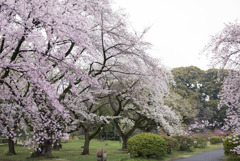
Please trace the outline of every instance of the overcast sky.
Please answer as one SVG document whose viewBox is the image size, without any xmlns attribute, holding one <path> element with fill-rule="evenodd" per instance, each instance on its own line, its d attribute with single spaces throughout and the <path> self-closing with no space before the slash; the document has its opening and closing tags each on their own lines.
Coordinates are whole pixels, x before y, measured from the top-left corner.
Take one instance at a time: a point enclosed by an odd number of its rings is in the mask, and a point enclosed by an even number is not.
<svg viewBox="0 0 240 161">
<path fill-rule="evenodd" d="M 163 63 L 170 68 L 194 65 L 206 70 L 208 67 L 209 62 L 204 55 L 199 54 L 209 40 L 211 36 L 218 32 L 224 27 L 224 23 L 232 22 L 236 21 L 240 22 L 240 0 L 114 0 L 114 7 L 125 9 L 129 16 L 129 20 L 135 30 L 141 31 L 145 28 L 151 26 L 151 28 L 146 36 L 146 40 L 153 44 L 152 50 L 148 51 L 155 57 L 162 59 Z"/>
</svg>

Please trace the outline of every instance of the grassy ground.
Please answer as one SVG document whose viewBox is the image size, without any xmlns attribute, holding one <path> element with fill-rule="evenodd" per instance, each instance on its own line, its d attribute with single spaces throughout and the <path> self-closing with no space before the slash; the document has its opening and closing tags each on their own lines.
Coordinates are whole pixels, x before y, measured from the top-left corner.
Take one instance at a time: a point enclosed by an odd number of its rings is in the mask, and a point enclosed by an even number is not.
<svg viewBox="0 0 240 161">
<path fill-rule="evenodd" d="M 99 149 L 107 149 L 107 156 L 108 160 L 113 161 L 119 161 L 123 158 L 127 158 L 127 154 L 126 151 L 119 150 L 121 149 L 121 145 L 119 142 L 115 141 L 108 141 L 100 142 L 102 141 L 93 140 L 90 145 L 90 155 L 84 156 L 81 155 L 82 150 L 84 150 L 80 147 L 83 146 L 83 140 L 79 140 L 81 141 L 76 141 L 68 143 L 62 143 L 63 147 L 60 151 L 53 151 L 53 157 L 55 158 L 47 159 L 40 159 L 43 161 L 92 161 L 96 161 L 96 150 Z M 27 149 L 24 147 L 17 145 L 15 148 L 17 155 L 6 155 L 6 154 L 8 150 L 7 144 L 3 145 L 0 145 L 0 161 L 36 161 L 40 158 L 34 159 L 28 157 L 31 155 L 31 151 Z"/>
<path fill-rule="evenodd" d="M 7 144 L 0 144 L 0 161 L 39 161 L 37 160 L 46 161 L 95 161 L 97 160 L 96 155 L 96 150 L 99 149 L 107 149 L 107 160 L 110 161 L 158 161 L 155 159 L 131 158 L 128 158 L 127 152 L 121 150 L 121 143 L 117 141 L 105 141 L 103 142 L 95 140 L 91 141 L 90 148 L 90 155 L 84 156 L 81 155 L 82 150 L 84 150 L 80 147 L 83 146 L 83 140 L 78 140 L 73 142 L 67 143 L 63 143 L 63 148 L 59 151 L 53 151 L 53 157 L 55 158 L 45 159 L 44 158 L 38 159 L 40 158 L 34 159 L 28 157 L 31 155 L 31 151 L 26 148 L 19 145 L 18 146 L 17 144 L 15 148 L 17 155 L 6 155 L 8 148 Z M 171 155 L 168 155 L 165 157 L 161 159 L 165 161 L 169 161 L 175 158 L 179 158 L 188 157 L 195 154 L 207 151 L 218 149 L 222 147 L 222 145 L 207 145 L 209 146 L 205 149 L 197 149 L 196 148 L 194 152 L 175 152 Z M 225 160 L 228 161 L 236 161 L 234 160 Z"/>
</svg>

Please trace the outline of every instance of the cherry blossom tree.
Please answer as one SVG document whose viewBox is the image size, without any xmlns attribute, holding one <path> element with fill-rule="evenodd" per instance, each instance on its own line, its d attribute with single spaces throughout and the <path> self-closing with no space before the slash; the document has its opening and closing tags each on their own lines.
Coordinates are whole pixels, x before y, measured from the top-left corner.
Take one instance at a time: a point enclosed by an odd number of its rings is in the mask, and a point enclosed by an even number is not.
<svg viewBox="0 0 240 161">
<path fill-rule="evenodd" d="M 171 75 L 169 71 L 156 61 L 154 61 L 149 57 L 145 56 L 145 60 L 149 60 L 146 62 L 152 62 L 149 64 L 145 64 L 145 62 L 140 61 L 135 64 L 132 62 L 126 63 L 130 65 L 128 71 L 131 73 L 135 73 L 134 75 L 126 77 L 124 74 L 120 73 L 114 75 L 114 80 L 112 77 L 109 82 L 108 87 L 115 90 L 119 92 L 108 96 L 109 98 L 110 104 L 116 116 L 120 116 L 123 118 L 114 119 L 115 124 L 118 131 L 123 140 L 123 144 L 122 148 L 126 149 L 128 139 L 137 128 L 141 128 L 146 127 L 151 124 L 158 125 L 170 135 L 173 134 L 181 133 L 181 128 L 180 121 L 178 117 L 172 109 L 164 104 L 164 97 L 168 95 L 169 86 L 168 86 L 171 81 Z M 122 120 L 127 119 L 133 123 L 133 126 L 128 129 L 129 130 L 124 130 L 121 125 Z M 132 66 L 138 66 L 135 68 Z"/>
<path fill-rule="evenodd" d="M 188 123 L 196 117 L 199 111 L 193 107 L 187 99 L 182 97 L 182 96 L 174 92 L 174 90 L 170 90 L 169 96 L 165 98 L 165 104 L 173 109 L 180 119 L 181 119 L 182 123 L 186 124 Z"/>
<path fill-rule="evenodd" d="M 213 65 L 223 68 L 228 69 L 229 73 L 228 77 L 224 80 L 222 94 L 220 95 L 221 101 L 219 105 L 220 107 L 224 105 L 228 107 L 225 121 L 225 125 L 224 130 L 230 130 L 236 135 L 240 135 L 240 108 L 239 104 L 240 96 L 240 67 L 240 24 L 237 22 L 232 23 L 226 24 L 224 29 L 213 37 L 206 49 L 206 53 L 207 52 L 211 53 L 211 56 Z M 231 149 L 238 154 L 240 154 L 240 146 Z"/>
<path fill-rule="evenodd" d="M 88 74 L 93 77 L 98 79 L 100 88 L 90 86 L 83 92 L 92 93 L 91 98 L 81 99 L 73 95 L 69 94 L 69 104 L 65 106 L 71 111 L 76 129 L 82 127 L 85 133 L 85 140 L 83 154 L 89 154 L 89 143 L 91 139 L 99 133 L 102 126 L 107 123 L 110 118 L 114 119 L 119 116 L 115 113 L 112 113 L 112 115 L 108 116 L 98 111 L 105 107 L 98 103 L 101 102 L 106 105 L 103 100 L 110 95 L 118 93 L 119 95 L 119 91 L 115 89 L 107 88 L 109 82 L 119 81 L 116 79 L 124 79 L 124 77 L 136 78 L 145 71 L 139 71 L 139 66 L 147 68 L 153 63 L 154 59 L 150 59 L 146 51 L 150 45 L 142 39 L 146 31 L 139 33 L 129 31 L 124 14 L 118 12 L 112 12 L 111 17 L 101 11 L 99 14 L 99 18 L 94 22 L 96 23 L 92 29 L 94 33 L 90 40 L 94 43 L 95 51 L 99 54 L 92 63 L 88 63 L 83 70 L 88 71 Z M 83 110 L 86 113 L 91 113 L 92 118 L 82 117 Z M 91 135 L 90 133 L 91 127 L 95 127 Z M 82 107 L 85 106 L 84 110 L 78 108 Z"/>
<path fill-rule="evenodd" d="M 1 42 L 0 49 L 0 98 L 4 103 L 1 104 L 1 128 L 4 134 L 11 140 L 16 141 L 18 134 L 17 130 L 22 126 L 26 126 L 30 129 L 24 131 L 30 141 L 23 143 L 25 144 L 30 143 L 35 149 L 33 156 L 37 156 L 42 155 L 47 156 L 51 156 L 51 146 L 53 142 L 63 136 L 66 131 L 66 122 L 69 117 L 68 113 L 62 103 L 66 96 L 70 92 L 81 96 L 81 92 L 76 92 L 76 87 L 81 87 L 82 91 L 89 86 L 98 86 L 97 80 L 90 75 L 81 70 L 81 65 L 94 61 L 98 54 L 94 49 L 90 39 L 95 20 L 100 10 L 107 14 L 110 3 L 106 0 L 100 2 L 94 1 L 76 0 L 24 1 L 0 0 L 0 6 L 1 13 L 0 18 L 1 22 L 0 27 L 0 38 Z"/>
</svg>

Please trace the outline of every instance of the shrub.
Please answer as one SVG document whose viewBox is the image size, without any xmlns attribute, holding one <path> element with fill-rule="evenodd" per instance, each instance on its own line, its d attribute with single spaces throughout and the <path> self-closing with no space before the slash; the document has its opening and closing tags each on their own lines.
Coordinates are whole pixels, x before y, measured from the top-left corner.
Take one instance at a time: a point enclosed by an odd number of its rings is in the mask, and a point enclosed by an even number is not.
<svg viewBox="0 0 240 161">
<path fill-rule="evenodd" d="M 132 137 L 128 140 L 127 147 L 128 152 L 132 155 L 130 156 L 135 156 L 151 158 L 159 158 L 165 155 L 167 150 L 167 145 L 165 140 L 161 137 L 155 134 L 147 133 L 142 133 Z"/>
<path fill-rule="evenodd" d="M 164 138 L 167 144 L 167 153 L 170 154 L 174 151 L 179 150 L 180 144 L 179 146 L 178 140 L 172 137 L 168 136 L 160 136 Z"/>
<path fill-rule="evenodd" d="M 207 144 L 207 140 L 202 136 L 197 136 L 193 137 L 194 144 L 194 148 L 206 148 Z"/>
<path fill-rule="evenodd" d="M 209 141 L 210 141 L 211 144 L 215 144 L 222 143 L 222 137 L 220 136 L 212 136 Z"/>
<path fill-rule="evenodd" d="M 175 137 L 178 141 L 180 145 L 180 146 L 179 150 L 186 151 L 193 151 L 194 144 L 193 140 L 194 139 L 188 136 L 174 136 L 174 139 Z"/>
<path fill-rule="evenodd" d="M 240 146 L 240 135 L 236 135 L 232 134 L 230 135 L 223 139 L 225 140 L 223 141 L 224 151 L 225 155 L 230 156 L 234 156 L 239 155 L 235 152 L 237 151 L 234 151 L 235 147 Z"/>
</svg>

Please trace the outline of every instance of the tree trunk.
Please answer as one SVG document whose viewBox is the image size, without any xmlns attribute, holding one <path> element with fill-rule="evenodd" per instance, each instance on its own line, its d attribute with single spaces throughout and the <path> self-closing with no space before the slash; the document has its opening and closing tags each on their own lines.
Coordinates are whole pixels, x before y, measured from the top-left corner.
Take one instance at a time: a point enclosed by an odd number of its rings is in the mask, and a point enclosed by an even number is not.
<svg viewBox="0 0 240 161">
<path fill-rule="evenodd" d="M 90 139 L 90 135 L 88 131 L 85 131 L 85 138 L 84 145 L 84 149 L 82 153 L 82 155 L 89 155 L 89 149 Z"/>
<path fill-rule="evenodd" d="M 62 149 L 61 139 L 59 139 L 54 143 L 53 150 L 58 150 L 56 151 L 60 150 L 61 147 Z"/>
<path fill-rule="evenodd" d="M 93 132 L 90 136 L 90 126 L 86 128 L 87 127 L 83 127 L 83 129 L 85 132 L 85 138 L 84 145 L 84 149 L 82 153 L 82 155 L 89 155 L 89 145 L 91 140 L 98 135 L 101 130 L 101 127 L 105 126 L 103 125 L 105 124 L 101 124 L 95 131 L 96 132 Z"/>
<path fill-rule="evenodd" d="M 30 156 L 33 157 L 52 157 L 52 152 L 51 154 L 52 148 L 52 141 L 48 140 L 47 139 L 44 143 L 44 144 L 39 145 L 39 148 L 41 148 L 37 150 Z"/>
<path fill-rule="evenodd" d="M 8 154 L 15 155 L 16 155 L 14 144 L 14 142 L 10 137 L 8 140 L 9 151 Z"/>
<path fill-rule="evenodd" d="M 126 150 L 127 149 L 127 145 L 128 137 L 122 137 L 123 144 L 122 145 L 122 150 Z"/>
</svg>

